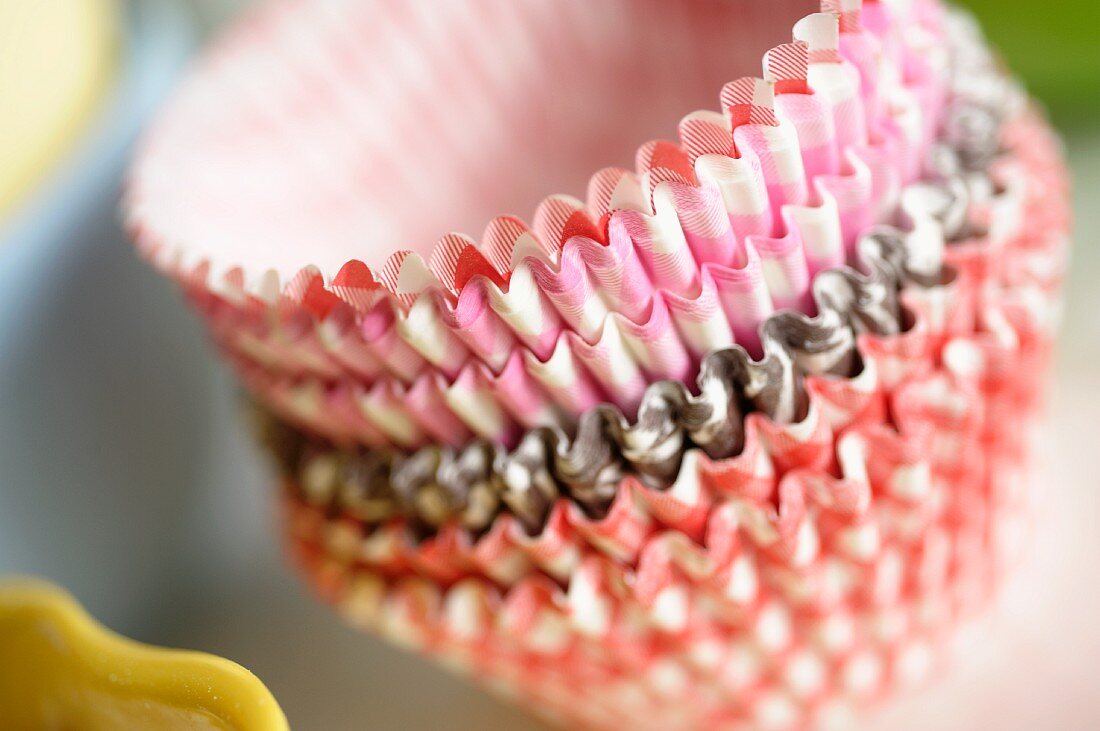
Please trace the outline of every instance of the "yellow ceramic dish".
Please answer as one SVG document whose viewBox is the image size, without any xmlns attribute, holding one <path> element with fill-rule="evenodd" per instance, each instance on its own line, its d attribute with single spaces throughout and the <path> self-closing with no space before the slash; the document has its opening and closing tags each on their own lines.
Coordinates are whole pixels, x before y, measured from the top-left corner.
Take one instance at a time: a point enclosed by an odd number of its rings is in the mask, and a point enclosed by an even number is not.
<svg viewBox="0 0 1100 731">
<path fill-rule="evenodd" d="M 120 16 L 117 0 L 0 0 L 0 217 L 34 187 L 74 143 L 90 121 L 115 72 Z"/>
<path fill-rule="evenodd" d="M 45 582 L 27 578 L 0 582 L 0 725 L 5 729 L 57 729 L 88 731 L 139 729 L 209 729 L 249 731 L 286 731 L 286 718 L 267 688 L 246 669 L 228 660 L 203 653 L 155 648 L 122 637 L 98 625 L 68 594 Z"/>
</svg>

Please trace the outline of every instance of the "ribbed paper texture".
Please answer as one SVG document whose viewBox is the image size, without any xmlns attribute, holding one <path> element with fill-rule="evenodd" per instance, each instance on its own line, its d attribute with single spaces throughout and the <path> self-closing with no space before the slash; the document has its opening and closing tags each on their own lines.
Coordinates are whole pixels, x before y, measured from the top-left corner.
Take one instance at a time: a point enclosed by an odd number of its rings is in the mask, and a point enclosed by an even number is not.
<svg viewBox="0 0 1100 731">
<path fill-rule="evenodd" d="M 800 432 L 749 416 L 742 454 L 715 463 L 693 451 L 672 486 L 658 491 L 627 477 L 605 517 L 593 520 L 564 499 L 553 507 L 543 528 L 533 536 L 504 514 L 477 538 L 452 523 L 419 543 L 399 522 L 368 530 L 357 519 L 335 517 L 301 499 L 298 485 L 287 485 L 286 535 L 293 557 L 316 590 L 352 623 L 429 656 L 564 727 L 607 728 L 847 728 L 854 709 L 929 678 L 954 625 L 982 606 L 1026 543 L 1032 435 L 1041 421 L 1066 243 L 1066 183 L 1056 144 L 1042 121 L 1028 115 L 1006 127 L 1006 138 L 1029 181 L 1020 213 L 1034 221 L 999 248 L 983 236 L 947 250 L 961 277 L 942 318 L 926 312 L 907 336 L 862 340 L 861 351 L 874 367 L 870 399 L 826 380 L 810 380 L 811 415 Z"/>
<path fill-rule="evenodd" d="M 302 172 L 300 213 L 270 215 L 306 226 L 306 234 L 341 233 L 325 213 L 344 210 L 339 175 L 353 175 L 358 161 L 336 155 L 355 134 L 374 135 L 403 116 L 370 122 L 417 72 L 405 68 L 379 81 L 362 55 L 369 24 L 353 4 L 284 4 L 260 13 L 212 54 L 148 139 L 127 192 L 127 214 L 140 248 L 182 286 L 263 411 L 269 443 L 281 463 L 286 545 L 311 585 L 352 623 L 432 658 L 567 728 L 844 728 L 853 709 L 928 677 L 953 626 L 985 602 L 1021 545 L 1027 522 L 1027 482 L 1058 316 L 1068 228 L 1067 185 L 1057 141 L 965 20 L 945 15 L 937 2 L 825 1 L 823 10 L 794 24 L 793 40 L 765 53 L 761 78 L 725 75 L 718 111 L 683 115 L 677 140 L 638 145 L 632 170 L 607 166 L 591 176 L 584 200 L 558 194 L 543 199 L 528 223 L 514 216 L 493 217 L 480 241 L 449 233 L 428 249 L 388 251 L 372 238 L 358 258 L 319 240 L 317 253 L 235 238 L 254 229 L 234 218 L 234 194 L 248 216 L 279 186 L 237 174 Z M 706 78 L 725 52 L 719 11 L 701 5 L 672 11 L 704 14 L 686 36 L 626 15 L 621 33 L 648 33 L 691 50 L 691 78 Z M 553 36 L 563 28 L 599 28 L 607 8 L 531 3 L 500 28 L 540 28 L 561 52 L 591 48 L 591 40 Z M 414 211 L 470 202 L 479 185 L 525 185 L 530 173 L 518 159 L 504 169 L 479 169 L 448 197 L 415 199 Z M 390 189 L 370 177 L 356 188 L 376 211 L 436 168 L 404 168 L 394 159 Z M 403 20 L 427 35 L 488 20 L 417 8 Z M 629 94 L 656 104 L 673 94 L 677 71 L 655 64 Z M 297 126 L 332 136 L 285 146 L 286 161 L 262 158 L 250 139 L 294 141 Z M 461 69 L 484 69 L 474 51 L 445 74 L 452 84 L 497 89 L 498 78 L 471 79 Z M 474 155 L 481 149 L 447 137 L 439 160 Z M 270 94 L 287 94 L 301 117 L 270 115 Z M 251 68 L 266 53 L 278 58 L 283 78 Z M 202 217 L 193 215 L 184 183 L 199 186 Z M 339 109 L 326 127 L 309 115 Z M 375 108 L 355 87 L 380 94 Z M 779 8 L 768 3 L 747 26 Z"/>
<path fill-rule="evenodd" d="M 273 135 L 262 101 L 233 68 L 249 66 L 254 40 L 246 32 L 223 47 L 205 75 L 188 85 L 148 140 L 126 191 L 128 218 L 141 249 L 183 285 L 256 395 L 292 421 L 316 421 L 300 411 L 340 400 L 366 424 L 341 438 L 405 448 L 441 440 L 422 425 L 445 424 L 454 444 L 471 435 L 506 443 L 523 429 L 547 424 L 571 429 L 578 414 L 605 400 L 633 416 L 647 383 L 660 379 L 689 380 L 707 350 L 737 344 L 756 357 L 762 353 L 759 328 L 771 311 L 787 308 L 814 314 L 810 280 L 821 270 L 854 260 L 857 236 L 872 223 L 894 222 L 900 185 L 914 180 L 941 108 L 946 60 L 934 44 L 922 48 L 907 36 L 937 35 L 937 19 L 912 12 L 912 33 L 885 32 L 841 54 L 837 16 L 822 12 L 798 22 L 794 40 L 765 54 L 762 78 L 741 77 L 720 89 L 721 112 L 693 112 L 679 123 L 679 143 L 655 140 L 638 147 L 633 171 L 608 167 L 591 176 L 585 202 L 561 194 L 543 199 L 528 224 L 512 216 L 494 218 L 478 244 L 465 235 L 446 234 L 426 256 L 400 250 L 373 268 L 355 258 L 329 271 L 309 264 L 311 252 L 296 252 L 303 266 L 287 268 L 289 253 L 255 243 L 216 246 L 236 224 L 222 202 L 216 206 L 179 179 L 188 170 L 211 187 L 209 168 L 233 167 L 237 174 L 262 175 L 248 155 L 224 152 L 246 122 L 219 117 L 217 99 L 245 95 L 258 118 L 252 135 Z M 325 34 L 341 35 L 322 12 L 295 18 L 290 5 L 264 21 L 275 26 L 296 21 L 309 29 L 270 39 L 293 69 L 324 53 Z M 326 99 L 351 82 L 356 66 L 310 92 Z M 224 202 L 254 204 L 247 194 L 226 190 Z M 363 258 L 378 257 L 379 242 L 365 240 Z M 209 207 L 206 232 L 192 209 Z M 288 171 L 303 163 L 293 156 L 286 161 Z M 717 12 L 706 3 L 691 12 Z M 505 187 L 509 174 L 492 174 Z"/>
</svg>

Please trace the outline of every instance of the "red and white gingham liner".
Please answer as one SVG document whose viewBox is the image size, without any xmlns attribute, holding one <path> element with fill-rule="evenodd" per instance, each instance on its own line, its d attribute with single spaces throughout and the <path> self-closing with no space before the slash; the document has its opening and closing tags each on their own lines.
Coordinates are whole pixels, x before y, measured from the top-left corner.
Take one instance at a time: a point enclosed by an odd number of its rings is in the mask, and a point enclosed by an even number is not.
<svg viewBox="0 0 1100 731">
<path fill-rule="evenodd" d="M 920 156 L 935 130 L 944 91 L 941 21 L 933 3 L 926 0 L 888 9 L 871 4 L 866 30 L 858 23 L 858 7 L 846 8 L 842 24 L 830 13 L 811 15 L 794 26 L 795 39 L 765 54 L 763 79 L 742 78 L 724 85 L 722 112 L 695 112 L 681 120 L 679 144 L 656 140 L 637 148 L 636 171 L 605 167 L 590 178 L 587 203 L 552 195 L 537 208 L 530 227 L 511 215 L 492 219 L 479 246 L 458 234 L 445 235 L 427 258 L 402 250 L 374 269 L 357 259 L 334 262 L 324 247 L 304 246 L 288 255 L 286 242 L 225 241 L 258 202 L 231 187 L 237 174 L 265 177 L 247 143 L 249 133 L 263 140 L 292 133 L 298 123 L 269 110 L 258 81 L 273 73 L 254 68 L 257 47 L 278 55 L 309 94 L 350 114 L 355 78 L 371 89 L 370 66 L 356 66 L 329 80 L 347 37 L 337 11 L 347 9 L 346 23 L 367 22 L 352 6 L 337 2 L 323 14 L 291 1 L 259 16 L 214 54 L 149 136 L 127 187 L 126 214 L 138 245 L 186 290 L 218 342 L 258 398 L 283 417 L 306 427 L 324 417 L 334 399 L 359 412 L 368 446 L 409 447 L 433 441 L 462 442 L 474 435 L 505 442 L 522 429 L 551 424 L 569 427 L 577 415 L 606 399 L 630 414 L 653 379 L 686 380 L 706 351 L 736 343 L 757 354 L 759 324 L 776 308 L 813 309 L 809 285 L 816 272 L 846 261 L 861 230 L 896 216 L 898 186 L 916 178 Z M 332 165 L 355 148 L 331 123 L 318 150 L 288 153 L 284 169 L 314 176 L 315 156 Z M 727 11 L 703 2 L 682 12 L 681 21 Z M 318 123 L 306 109 L 301 125 Z M 645 96 L 635 86 L 618 93 Z M 436 433 L 412 427 L 431 423 Z M 210 179 L 223 166 L 225 180 Z"/>
<path fill-rule="evenodd" d="M 905 335 L 889 338 L 863 337 L 859 347 L 868 365 L 862 380 L 811 378 L 811 415 L 796 428 L 778 426 L 758 414 L 748 416 L 744 453 L 715 463 L 693 451 L 673 488 L 658 493 L 628 478 L 607 517 L 594 521 L 564 502 L 555 509 L 541 534 L 531 537 L 506 515 L 478 540 L 450 526 L 417 546 L 398 523 L 367 530 L 351 519 L 327 515 L 286 492 L 286 535 L 293 557 L 318 592 L 353 623 L 445 664 L 562 726 L 590 728 L 761 728 L 846 727 L 852 709 L 927 678 L 956 622 L 981 606 L 1020 547 L 1028 515 L 1026 485 L 1032 455 L 1028 436 L 1040 422 L 1067 245 L 1067 184 L 1057 143 L 1042 119 L 1028 111 L 1005 127 L 1006 163 L 1026 180 L 1020 206 L 1024 226 L 1000 246 L 986 235 L 948 247 L 947 259 L 959 272 L 938 315 L 910 300 L 918 321 Z"/>
<path fill-rule="evenodd" d="M 1042 120 L 1025 112 L 1004 130 L 1009 161 L 1025 182 L 1018 230 L 953 245 L 944 256 L 959 276 L 933 298 L 905 292 L 916 323 L 899 337 L 860 337 L 864 369 L 859 379 L 809 378 L 809 416 L 798 424 L 776 424 L 760 413 L 747 416 L 742 454 L 715 462 L 689 451 L 675 484 L 660 492 L 627 477 L 607 515 L 596 520 L 563 499 L 538 535 L 530 536 L 506 513 L 476 537 L 452 524 L 417 542 L 399 521 L 372 528 L 299 501 L 296 485 L 286 485 L 286 536 L 293 555 L 316 590 L 356 624 L 434 658 L 563 725 L 597 728 L 787 728 L 843 723 L 848 710 L 922 678 L 936 662 L 937 649 L 957 619 L 978 606 L 996 584 L 1026 516 L 1024 484 L 1053 336 L 1067 229 L 1066 186 L 1057 146 Z M 343 380 L 371 385 L 378 444 L 415 445 L 408 405 L 429 410 L 474 369 L 537 379 L 539 367 L 557 369 L 539 384 L 571 372 L 554 357 L 589 351 L 590 359 L 548 401 L 532 400 L 523 408 L 553 420 L 610 395 L 629 394 L 665 370 L 682 379 L 713 332 L 747 345 L 770 306 L 803 304 L 804 288 L 817 270 L 840 262 L 836 254 L 870 223 L 893 214 L 900 184 L 913 180 L 938 118 L 945 86 L 937 80 L 940 10 L 935 2 L 869 3 L 829 0 L 825 9 L 839 13 L 838 48 L 809 21 L 794 30 L 800 43 L 779 47 L 765 58 L 765 81 L 741 80 L 723 89 L 725 116 L 697 112 L 681 122 L 681 146 L 653 142 L 638 149 L 638 176 L 609 168 L 592 177 L 588 205 L 553 196 L 535 214 L 533 235 L 514 219 L 494 219 L 480 251 L 448 236 L 428 262 L 402 251 L 374 273 L 360 261 L 331 272 L 295 266 L 270 273 L 189 249 L 172 228 L 159 231 L 148 190 L 131 186 L 128 202 L 138 242 L 190 291 L 247 379 L 283 371 L 314 378 L 279 404 L 285 414 L 324 419 Z M 631 353 L 622 330 L 645 327 L 650 306 L 660 318 L 707 311 L 707 281 L 682 254 L 719 251 L 724 230 L 712 215 L 718 199 L 673 186 L 703 179 L 756 173 L 766 195 L 721 198 L 734 234 L 758 234 L 745 256 L 759 255 L 782 273 L 768 281 L 767 307 L 739 298 L 723 327 L 674 325 L 689 358 L 677 357 L 677 339 Z M 468 419 L 496 420 L 493 437 L 504 442 L 524 424 L 509 422 L 501 395 L 478 385 L 425 417 L 442 443 L 477 430 Z M 134 179 L 172 189 L 162 157 L 185 153 L 208 119 L 178 115 Z M 526 331 L 499 313 L 510 305 L 500 286 L 541 255 L 551 274 L 523 291 L 560 294 L 524 307 Z M 288 32 L 322 83 L 324 58 L 291 26 L 289 13 L 255 16 L 243 43 L 265 45 Z M 737 148 L 756 150 L 756 171 L 700 168 L 701 161 L 726 134 Z M 455 329 L 440 321 L 472 286 L 483 294 L 479 313 L 508 322 L 502 330 L 474 317 Z M 571 250 L 576 234 L 594 242 L 570 287 L 561 287 Z M 839 57 L 858 77 L 862 116 L 841 75 L 825 69 Z M 575 292 L 597 292 L 610 315 L 568 305 Z M 247 131 L 271 119 L 243 118 L 226 145 L 247 145 Z M 679 229 L 662 227 L 661 199 L 669 194 Z M 288 149 L 312 171 L 335 161 Z M 836 220 L 840 237 L 806 235 L 823 221 Z M 814 126 L 830 104 L 835 142 Z M 678 229 L 689 246 L 678 249 L 661 237 Z M 418 379 L 425 370 L 443 375 L 443 388 Z M 639 195 L 649 207 L 620 209 L 623 199 Z M 878 140 L 845 159 L 866 133 Z M 210 62 L 235 72 L 224 51 Z M 616 328 L 610 349 L 600 347 L 608 327 Z M 809 185 L 831 175 L 835 188 Z"/>
</svg>

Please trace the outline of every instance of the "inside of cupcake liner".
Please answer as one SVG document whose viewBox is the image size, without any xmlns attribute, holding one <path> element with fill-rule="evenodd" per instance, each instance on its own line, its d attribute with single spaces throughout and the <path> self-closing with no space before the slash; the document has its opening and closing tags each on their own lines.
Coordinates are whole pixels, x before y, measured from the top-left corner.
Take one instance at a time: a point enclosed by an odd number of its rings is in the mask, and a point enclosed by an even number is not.
<svg viewBox="0 0 1100 731">
<path fill-rule="evenodd" d="M 639 143 L 665 132 L 688 110 L 709 106 L 717 89 L 743 69 L 755 68 L 763 50 L 789 39 L 793 21 L 817 7 L 804 0 L 748 4 L 701 0 L 677 7 L 650 0 L 641 3 L 556 2 L 455 4 L 360 2 L 342 1 L 316 11 L 297 1 L 256 11 L 210 51 L 147 139 L 133 185 L 143 224 L 151 225 L 188 261 L 208 260 L 219 274 L 241 265 L 254 277 L 273 269 L 285 283 L 311 263 L 331 278 L 350 260 L 360 260 L 377 272 L 391 253 L 407 247 L 427 262 L 435 242 L 450 231 L 478 232 L 501 211 L 527 216 L 549 191 L 583 190 L 593 170 L 632 158 Z"/>
</svg>

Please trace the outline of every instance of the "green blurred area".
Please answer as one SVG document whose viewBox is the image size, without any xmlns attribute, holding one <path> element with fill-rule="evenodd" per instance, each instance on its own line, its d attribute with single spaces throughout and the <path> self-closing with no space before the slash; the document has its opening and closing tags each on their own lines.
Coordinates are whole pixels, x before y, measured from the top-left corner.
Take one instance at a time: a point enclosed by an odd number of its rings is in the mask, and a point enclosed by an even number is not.
<svg viewBox="0 0 1100 731">
<path fill-rule="evenodd" d="M 1065 127 L 1100 126 L 1100 119 L 1094 113 L 1100 93 L 1100 0 L 1047 0 L 1043 3 L 1032 0 L 956 0 L 957 4 L 977 14 L 990 43 L 998 49 L 1014 72 L 1024 80 L 1031 92 L 1045 103 L 1057 123 Z"/>
</svg>

